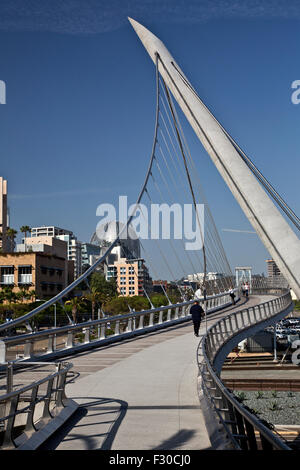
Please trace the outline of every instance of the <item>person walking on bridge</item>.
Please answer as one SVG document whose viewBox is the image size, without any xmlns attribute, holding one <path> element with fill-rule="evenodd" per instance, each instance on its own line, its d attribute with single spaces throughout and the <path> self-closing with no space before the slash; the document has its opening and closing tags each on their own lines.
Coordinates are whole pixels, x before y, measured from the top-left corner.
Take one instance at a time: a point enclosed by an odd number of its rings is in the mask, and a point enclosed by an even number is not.
<svg viewBox="0 0 300 470">
<path fill-rule="evenodd" d="M 192 319 L 194 327 L 194 333 L 196 337 L 199 337 L 199 330 L 201 322 L 204 312 L 203 308 L 199 305 L 199 301 L 197 300 L 196 299 L 190 310 L 190 314 L 192 315 Z"/>
</svg>

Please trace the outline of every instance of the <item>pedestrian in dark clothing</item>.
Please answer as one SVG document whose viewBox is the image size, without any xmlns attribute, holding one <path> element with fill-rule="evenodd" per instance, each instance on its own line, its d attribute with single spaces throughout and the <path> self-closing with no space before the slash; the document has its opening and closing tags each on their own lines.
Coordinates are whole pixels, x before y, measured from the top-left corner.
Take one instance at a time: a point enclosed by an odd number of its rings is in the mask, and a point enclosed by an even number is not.
<svg viewBox="0 0 300 470">
<path fill-rule="evenodd" d="M 232 304 L 235 305 L 235 294 L 233 288 L 231 288 L 229 292 L 230 298 L 231 296 Z"/>
<path fill-rule="evenodd" d="M 203 308 L 199 305 L 199 301 L 195 301 L 193 306 L 192 306 L 190 310 L 190 314 L 192 315 L 192 319 L 194 327 L 194 333 L 197 338 L 199 335 L 199 330 L 201 322 L 204 312 Z"/>
</svg>

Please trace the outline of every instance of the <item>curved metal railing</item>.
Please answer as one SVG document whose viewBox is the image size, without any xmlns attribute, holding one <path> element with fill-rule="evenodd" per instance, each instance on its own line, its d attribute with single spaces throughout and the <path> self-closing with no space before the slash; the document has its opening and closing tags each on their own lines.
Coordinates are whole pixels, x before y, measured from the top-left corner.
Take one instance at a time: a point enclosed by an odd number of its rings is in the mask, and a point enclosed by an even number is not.
<svg viewBox="0 0 300 470">
<path fill-rule="evenodd" d="M 294 308 L 289 289 L 259 289 L 254 293 L 280 295 L 276 298 L 252 307 L 235 312 L 221 319 L 211 326 L 199 345 L 197 353 L 201 386 L 198 391 L 208 429 L 213 447 L 223 449 L 255 450 L 260 449 L 266 450 L 277 449 L 290 450 L 289 446 L 271 430 L 269 424 L 258 418 L 233 395 L 225 386 L 220 378 L 221 368 L 228 354 L 238 342 L 288 314 Z"/>
<path fill-rule="evenodd" d="M 14 390 L 13 382 L 13 378 L 18 378 L 19 383 L 23 381 L 23 376 L 20 380 L 20 374 L 25 371 L 27 377 L 31 371 L 31 375 L 37 374 L 41 375 L 45 375 L 45 363 L 38 363 L 17 364 L 9 363 L 1 367 L 0 371 L 1 379 L 6 378 L 6 393 L 0 396 L 0 446 L 2 450 L 11 449 L 34 450 L 52 434 L 56 428 L 62 424 L 79 406 L 74 401 L 67 398 L 65 394 L 65 387 L 67 375 L 73 365 L 70 363 L 48 363 L 46 367 L 52 366 L 55 368 L 53 372 L 37 380 L 33 380 L 32 383 Z"/>
<path fill-rule="evenodd" d="M 29 360 L 38 357 L 48 360 L 54 357 L 67 355 L 73 352 L 94 347 L 121 340 L 128 337 L 146 333 L 160 328 L 190 320 L 189 307 L 195 300 L 191 300 L 186 302 L 130 313 L 123 315 L 111 316 L 98 320 L 84 322 L 79 324 L 50 329 L 39 332 L 2 338 L 0 342 L 0 364 L 10 360 L 22 359 Z M 207 297 L 206 310 L 208 314 L 225 307 L 232 303 L 228 292 Z"/>
</svg>

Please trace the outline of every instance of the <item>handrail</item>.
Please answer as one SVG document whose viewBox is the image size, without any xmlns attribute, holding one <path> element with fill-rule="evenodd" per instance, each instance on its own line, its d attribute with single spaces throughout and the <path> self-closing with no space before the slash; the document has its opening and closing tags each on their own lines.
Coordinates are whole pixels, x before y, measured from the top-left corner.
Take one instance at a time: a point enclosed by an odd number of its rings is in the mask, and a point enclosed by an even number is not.
<svg viewBox="0 0 300 470">
<path fill-rule="evenodd" d="M 65 387 L 67 374 L 74 365 L 71 363 L 47 363 L 47 366 L 54 366 L 57 370 L 47 375 L 47 376 L 35 381 L 16 390 L 8 390 L 5 394 L 0 396 L 0 407 L 1 411 L 0 420 L 0 435 L 2 435 L 2 440 L 1 449 L 34 449 L 37 445 L 47 438 L 55 428 L 54 421 L 59 415 L 60 411 L 64 410 L 65 419 L 77 409 L 78 405 L 72 400 L 68 400 L 65 394 Z M 6 373 L 10 383 L 9 389 L 12 389 L 12 381 L 13 369 L 16 368 L 23 370 L 29 366 L 35 368 L 39 366 L 45 366 L 45 363 L 35 362 L 23 364 L 22 365 L 10 362 L 1 367 L 1 371 Z M 46 430 L 47 426 L 51 421 L 50 432 Z M 63 418 L 59 418 L 59 426 L 63 422 Z M 40 390 L 44 384 L 47 384 L 46 389 Z M 33 443 L 30 444 L 30 438 L 34 435 Z M 40 431 L 39 438 L 36 437 L 39 430 Z M 25 393 L 31 391 L 30 396 Z M 36 410 L 38 405 L 40 405 L 40 409 Z"/>
<path fill-rule="evenodd" d="M 9 348 L 18 345 L 24 345 L 24 359 L 29 360 L 35 357 L 34 350 L 34 343 L 48 338 L 48 343 L 47 352 L 42 355 L 46 358 L 53 357 L 57 354 L 61 355 L 70 353 L 70 349 L 74 350 L 89 347 L 97 346 L 111 342 L 117 341 L 123 338 L 152 331 L 159 328 L 186 321 L 190 318 L 189 311 L 189 307 L 195 300 L 188 301 L 130 313 L 123 315 L 110 316 L 100 319 L 86 322 L 75 325 L 69 325 L 37 332 L 2 338 L 0 342 L 0 363 L 7 360 L 8 352 Z M 211 313 L 227 306 L 231 303 L 229 292 L 207 297 L 206 302 L 207 312 Z M 56 342 L 53 340 L 62 335 L 68 335 L 63 349 L 56 348 Z M 75 344 L 75 335 L 82 332 L 84 335 L 84 344 Z M 91 330 L 96 330 L 97 338 L 91 339 Z M 120 325 L 124 325 L 124 331 L 121 331 Z M 148 321 L 148 325 L 145 324 L 145 317 Z"/>
<path fill-rule="evenodd" d="M 268 449 L 277 449 L 290 450 L 289 446 L 285 443 L 268 428 L 268 423 L 264 423 L 242 404 L 226 387 L 220 378 L 221 366 L 227 356 L 228 348 L 233 348 L 240 340 L 242 334 L 244 338 L 249 336 L 250 330 L 266 323 L 270 324 L 278 318 L 286 315 L 291 310 L 292 302 L 289 290 L 280 288 L 263 288 L 258 290 L 260 294 L 264 293 L 280 295 L 276 298 L 249 308 L 240 310 L 224 317 L 211 326 L 202 340 L 198 347 L 197 354 L 203 397 L 206 402 L 209 416 L 205 416 L 207 421 L 213 421 L 218 430 L 223 432 L 224 437 L 222 445 L 228 448 L 247 450 L 256 450 L 261 446 L 263 450 Z M 200 363 L 200 351 L 201 349 L 203 358 Z M 216 424 L 216 415 L 217 417 L 218 424 Z"/>
</svg>

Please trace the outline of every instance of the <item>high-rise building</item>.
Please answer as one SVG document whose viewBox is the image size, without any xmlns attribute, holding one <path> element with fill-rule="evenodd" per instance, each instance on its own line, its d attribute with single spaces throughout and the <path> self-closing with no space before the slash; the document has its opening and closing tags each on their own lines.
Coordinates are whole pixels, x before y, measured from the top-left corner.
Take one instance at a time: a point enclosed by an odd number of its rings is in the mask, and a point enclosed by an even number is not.
<svg viewBox="0 0 300 470">
<path fill-rule="evenodd" d="M 279 276 L 281 273 L 274 260 L 273 259 L 269 259 L 267 260 L 266 261 L 267 265 L 267 269 L 268 277 Z"/>
<path fill-rule="evenodd" d="M 97 259 L 100 255 L 100 247 L 101 246 L 90 243 L 82 243 L 81 247 L 82 251 L 81 255 L 82 257 L 82 268 L 87 266 L 91 266 Z"/>
<path fill-rule="evenodd" d="M 0 177 L 0 249 L 4 252 L 6 252 L 8 248 L 6 230 L 7 232 L 8 220 L 7 197 L 7 181 L 2 178 L 4 177 Z"/>
<path fill-rule="evenodd" d="M 75 279 L 81 275 L 82 271 L 82 255 L 81 242 L 77 240 L 77 238 L 72 231 L 64 229 L 54 226 L 44 226 L 40 227 L 33 227 L 31 230 L 31 237 L 49 236 L 57 238 L 63 241 L 67 242 L 67 251 L 68 259 L 74 262 L 74 275 Z"/>
<path fill-rule="evenodd" d="M 266 259 L 267 267 L 267 272 L 268 274 L 267 279 L 270 284 L 275 287 L 275 286 L 280 287 L 287 287 L 288 283 L 275 262 L 273 259 L 268 259 L 267 261 Z"/>
</svg>

